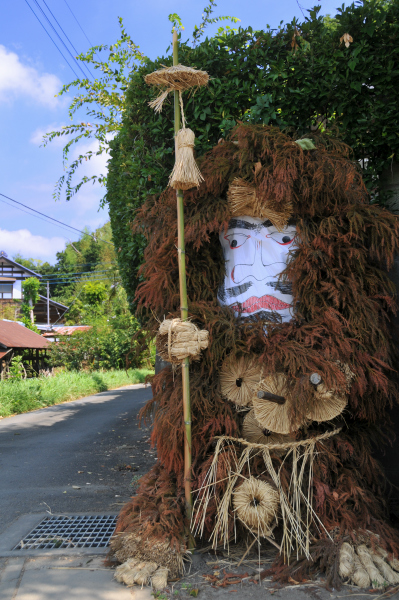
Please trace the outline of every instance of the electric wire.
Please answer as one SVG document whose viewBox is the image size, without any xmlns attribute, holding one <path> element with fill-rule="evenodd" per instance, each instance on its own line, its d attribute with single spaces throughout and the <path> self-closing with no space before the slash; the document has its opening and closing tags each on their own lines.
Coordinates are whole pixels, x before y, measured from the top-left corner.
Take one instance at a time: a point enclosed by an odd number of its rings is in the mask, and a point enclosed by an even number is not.
<svg viewBox="0 0 399 600">
<path fill-rule="evenodd" d="M 102 273 L 112 273 L 115 271 L 112 269 L 105 269 L 107 270 L 90 271 L 86 271 L 70 273 L 65 273 L 65 275 L 59 272 L 60 273 L 47 274 L 43 274 L 42 277 L 41 281 L 47 280 L 51 281 L 54 277 L 57 278 L 68 278 L 77 276 L 82 275 L 86 275 Z"/>
<path fill-rule="evenodd" d="M 55 33 L 69 54 L 78 67 L 82 73 L 84 78 L 88 78 L 86 74 L 63 40 L 53 25 L 40 5 L 39 6 L 38 0 L 33 0 Z M 78 75 L 78 79 L 80 79 L 79 77 Z"/>
<path fill-rule="evenodd" d="M 24 207 L 50 220 L 60 224 L 63 226 L 90 237 L 96 242 L 100 241 L 108 244 L 113 246 L 113 244 L 107 241 L 100 238 L 96 238 L 96 236 L 83 231 L 73 227 L 43 213 L 9 197 L 1 193 L 0 192 L 0 196 L 9 200 L 14 203 Z M 33 216 L 35 215 L 30 215 Z"/>
<path fill-rule="evenodd" d="M 45 0 L 42 0 L 47 9 L 50 13 L 60 29 L 64 35 L 75 52 L 77 54 L 79 54 L 78 50 L 76 49 L 68 36 L 51 10 L 47 4 Z M 93 75 L 90 71 L 88 67 L 85 63 L 83 63 L 85 68 L 89 74 L 89 78 L 90 76 L 93 80 L 95 79 Z M 77 60 L 76 56 L 75 59 Z"/>
<path fill-rule="evenodd" d="M 45 31 L 64 59 L 75 75 L 78 80 L 80 78 L 74 69 L 70 64 L 67 59 L 62 52 L 42 22 L 29 3 L 28 0 L 24 0 L 29 7 Z"/>
<path fill-rule="evenodd" d="M 77 18 L 70 7 L 67 1 L 68 0 L 64 0 L 64 1 L 71 13 L 79 27 L 89 43 L 92 48 L 94 45 L 89 39 L 79 22 Z"/>
</svg>

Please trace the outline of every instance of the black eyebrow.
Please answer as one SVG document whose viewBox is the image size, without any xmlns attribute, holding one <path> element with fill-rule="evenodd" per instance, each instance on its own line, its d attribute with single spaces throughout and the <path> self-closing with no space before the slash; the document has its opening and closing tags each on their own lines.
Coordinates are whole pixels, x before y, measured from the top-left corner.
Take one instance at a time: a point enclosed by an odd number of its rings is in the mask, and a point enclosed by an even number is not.
<svg viewBox="0 0 399 600">
<path fill-rule="evenodd" d="M 283 294 L 287 294 L 292 295 L 292 283 L 290 282 L 286 283 L 280 282 L 274 282 L 268 281 L 270 282 L 266 282 L 266 285 L 272 287 L 277 291 L 281 292 Z"/>
<path fill-rule="evenodd" d="M 220 287 L 218 293 L 218 297 L 222 302 L 226 301 L 227 297 L 235 297 L 240 295 L 247 291 L 253 284 L 252 282 L 246 282 L 246 283 L 230 288 L 226 288 L 223 286 Z"/>
<path fill-rule="evenodd" d="M 268 227 L 272 226 L 272 224 L 270 220 L 265 220 L 264 222 L 256 224 L 245 221 L 241 219 L 234 219 L 234 218 L 230 220 L 228 225 L 228 229 L 238 228 L 250 230 L 254 230 L 258 229 L 262 227 Z"/>
<path fill-rule="evenodd" d="M 274 227 L 273 223 L 269 220 L 266 220 L 261 223 L 256 224 L 248 222 L 242 219 L 233 218 L 229 220 L 228 229 L 238 228 L 250 230 L 254 230 L 259 229 L 263 227 Z M 295 219 L 292 218 L 291 217 L 287 223 L 286 227 L 295 226 Z"/>
</svg>

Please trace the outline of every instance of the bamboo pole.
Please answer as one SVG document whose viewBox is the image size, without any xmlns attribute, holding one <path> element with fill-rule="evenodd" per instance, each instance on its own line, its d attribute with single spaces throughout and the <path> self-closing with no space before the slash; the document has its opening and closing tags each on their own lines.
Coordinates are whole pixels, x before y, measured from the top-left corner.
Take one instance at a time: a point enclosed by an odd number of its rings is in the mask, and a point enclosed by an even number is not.
<svg viewBox="0 0 399 600">
<path fill-rule="evenodd" d="M 188 518 L 191 522 L 192 505 L 191 482 L 191 413 L 190 396 L 189 373 L 189 360 L 187 357 L 182 363 L 183 410 L 185 431 L 184 450 L 184 479 L 186 506 Z M 180 302 L 181 317 L 184 322 L 188 317 L 188 306 L 186 282 L 186 269 L 185 252 L 184 229 L 184 213 L 183 190 L 177 190 L 177 209 L 178 231 L 178 254 L 179 276 Z M 174 90 L 174 118 L 175 139 L 180 127 L 180 115 L 179 92 Z M 176 30 L 173 31 L 173 65 L 178 65 L 178 38 Z"/>
</svg>

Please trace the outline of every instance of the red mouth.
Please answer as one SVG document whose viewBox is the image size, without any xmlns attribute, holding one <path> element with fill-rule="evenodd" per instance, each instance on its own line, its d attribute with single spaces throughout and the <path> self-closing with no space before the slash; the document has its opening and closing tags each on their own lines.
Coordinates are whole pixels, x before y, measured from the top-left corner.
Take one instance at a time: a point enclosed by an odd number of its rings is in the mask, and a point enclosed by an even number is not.
<svg viewBox="0 0 399 600">
<path fill-rule="evenodd" d="M 286 303 L 279 299 L 273 296 L 269 295 L 265 295 L 260 298 L 256 297 L 251 297 L 245 301 L 241 304 L 235 304 L 230 307 L 234 310 L 239 311 L 249 314 L 262 309 L 267 309 L 275 311 L 282 310 L 290 307 L 290 304 Z"/>
</svg>

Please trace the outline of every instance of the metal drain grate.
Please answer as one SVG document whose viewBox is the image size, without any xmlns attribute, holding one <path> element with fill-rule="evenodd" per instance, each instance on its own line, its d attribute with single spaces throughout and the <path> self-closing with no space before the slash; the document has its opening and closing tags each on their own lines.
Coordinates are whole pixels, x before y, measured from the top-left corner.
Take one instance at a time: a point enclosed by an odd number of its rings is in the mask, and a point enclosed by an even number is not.
<svg viewBox="0 0 399 600">
<path fill-rule="evenodd" d="M 85 548 L 97 548 L 106 547 L 109 543 L 111 537 L 115 530 L 117 517 L 113 515 L 95 515 L 91 516 L 60 516 L 46 517 L 27 535 L 12 550 L 39 549 Z"/>
</svg>

